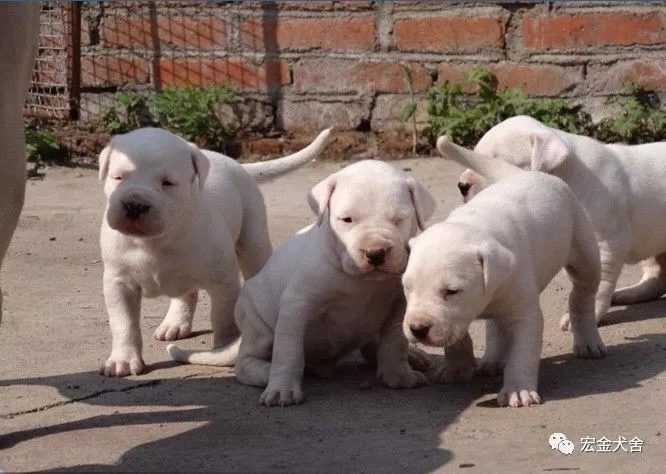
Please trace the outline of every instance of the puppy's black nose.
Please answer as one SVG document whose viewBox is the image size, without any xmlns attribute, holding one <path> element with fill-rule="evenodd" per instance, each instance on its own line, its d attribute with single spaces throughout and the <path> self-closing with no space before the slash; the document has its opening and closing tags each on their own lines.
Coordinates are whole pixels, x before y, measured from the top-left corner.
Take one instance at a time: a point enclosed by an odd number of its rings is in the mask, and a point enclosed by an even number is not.
<svg viewBox="0 0 666 474">
<path fill-rule="evenodd" d="M 123 202 L 123 207 L 126 217 L 131 220 L 136 220 L 143 214 L 149 211 L 150 207 L 149 205 L 140 204 L 129 202 Z"/>
<path fill-rule="evenodd" d="M 431 326 L 419 325 L 415 325 L 413 324 L 409 326 L 411 332 L 414 336 L 416 338 L 420 340 L 423 340 L 427 338 L 429 330 Z"/>
<path fill-rule="evenodd" d="M 459 190 L 463 197 L 466 197 L 468 193 L 470 188 L 471 188 L 471 184 L 468 183 L 458 182 L 457 185 L 459 189 Z"/>
<path fill-rule="evenodd" d="M 378 249 L 376 250 L 366 251 L 366 259 L 371 265 L 376 266 L 382 265 L 385 261 L 386 257 L 386 249 Z"/>
</svg>

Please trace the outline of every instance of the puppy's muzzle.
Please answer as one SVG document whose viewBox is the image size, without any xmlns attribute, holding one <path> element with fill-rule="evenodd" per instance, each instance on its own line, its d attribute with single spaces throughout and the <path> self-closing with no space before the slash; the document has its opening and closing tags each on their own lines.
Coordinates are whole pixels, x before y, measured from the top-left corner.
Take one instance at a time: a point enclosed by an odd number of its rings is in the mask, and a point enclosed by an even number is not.
<svg viewBox="0 0 666 474">
<path fill-rule="evenodd" d="M 371 265 L 377 267 L 382 265 L 386 261 L 387 255 L 390 250 L 390 246 L 385 248 L 371 249 L 365 249 L 361 250 L 364 255 L 367 262 Z"/>
<path fill-rule="evenodd" d="M 427 325 L 414 324 L 410 324 L 409 327 L 410 331 L 414 337 L 418 340 L 422 341 L 427 339 L 431 326 Z"/>
<path fill-rule="evenodd" d="M 132 202 L 123 201 L 122 204 L 124 213 L 126 218 L 132 221 L 134 221 L 140 218 L 142 214 L 149 212 L 151 206 L 149 205 Z"/>
<path fill-rule="evenodd" d="M 462 196 L 465 197 L 467 196 L 472 185 L 469 183 L 457 182 L 457 186 Z"/>
</svg>

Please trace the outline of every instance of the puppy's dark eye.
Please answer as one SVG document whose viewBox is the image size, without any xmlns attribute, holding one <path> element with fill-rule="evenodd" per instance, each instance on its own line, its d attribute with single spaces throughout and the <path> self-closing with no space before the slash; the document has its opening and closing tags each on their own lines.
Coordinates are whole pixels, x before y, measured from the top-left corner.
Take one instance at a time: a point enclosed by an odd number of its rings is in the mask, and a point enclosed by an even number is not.
<svg viewBox="0 0 666 474">
<path fill-rule="evenodd" d="M 162 181 L 162 186 L 166 187 L 170 186 L 174 186 L 176 184 L 170 181 L 165 179 L 165 180 Z"/>
<path fill-rule="evenodd" d="M 457 294 L 461 291 L 460 290 L 452 289 L 446 289 L 442 291 L 442 292 L 445 299 L 450 296 L 452 296 Z"/>
<path fill-rule="evenodd" d="M 352 223 L 352 218 L 350 217 L 346 217 L 339 219 L 346 223 Z"/>
<path fill-rule="evenodd" d="M 113 180 L 120 181 L 122 180 L 122 177 L 118 176 L 116 176 L 112 178 Z"/>
</svg>

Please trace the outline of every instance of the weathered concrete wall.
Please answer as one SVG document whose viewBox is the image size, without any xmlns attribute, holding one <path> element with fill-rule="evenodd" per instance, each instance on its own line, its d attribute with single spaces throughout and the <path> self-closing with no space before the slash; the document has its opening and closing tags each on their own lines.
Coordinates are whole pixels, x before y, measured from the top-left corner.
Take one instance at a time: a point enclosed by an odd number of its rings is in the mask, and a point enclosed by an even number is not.
<svg viewBox="0 0 666 474">
<path fill-rule="evenodd" d="M 423 100 L 428 89 L 444 81 L 462 80 L 471 67 L 485 66 L 495 73 L 501 87 L 522 86 L 530 95 L 563 97 L 585 102 L 593 114 L 602 115 L 606 98 L 621 91 L 623 83 L 632 81 L 660 91 L 666 91 L 666 6 L 658 3 L 634 2 L 577 2 L 541 3 L 520 1 L 508 3 L 479 2 L 475 3 L 335 1 L 243 2 L 141 2 L 107 2 L 85 5 L 83 19 L 83 91 L 88 114 L 97 112 L 96 104 L 120 88 L 153 89 L 172 84 L 232 83 L 252 97 L 267 104 L 268 120 L 285 129 L 313 129 L 334 124 L 350 129 L 387 130 L 399 125 L 397 118 L 407 96 L 399 63 L 408 62 L 413 69 L 415 89 Z M 425 101 L 419 108 L 419 120 L 425 119 Z"/>
</svg>

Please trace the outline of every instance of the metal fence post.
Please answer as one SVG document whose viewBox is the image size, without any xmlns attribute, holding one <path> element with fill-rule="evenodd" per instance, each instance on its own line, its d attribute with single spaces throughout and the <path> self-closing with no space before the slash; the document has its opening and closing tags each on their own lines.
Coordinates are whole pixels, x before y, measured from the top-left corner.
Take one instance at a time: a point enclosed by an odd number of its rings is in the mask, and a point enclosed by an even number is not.
<svg viewBox="0 0 666 474">
<path fill-rule="evenodd" d="M 77 1 L 72 1 L 70 11 L 70 27 L 71 35 L 68 74 L 68 79 L 70 92 L 69 103 L 69 120 L 78 120 L 80 115 L 81 81 L 81 2 Z"/>
</svg>

